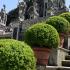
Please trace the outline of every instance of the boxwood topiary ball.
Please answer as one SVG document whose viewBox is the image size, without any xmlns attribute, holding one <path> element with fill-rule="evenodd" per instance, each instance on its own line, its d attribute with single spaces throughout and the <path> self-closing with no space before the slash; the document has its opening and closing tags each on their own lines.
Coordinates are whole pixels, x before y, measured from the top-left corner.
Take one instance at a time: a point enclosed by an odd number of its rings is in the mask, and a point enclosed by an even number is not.
<svg viewBox="0 0 70 70">
<path fill-rule="evenodd" d="M 51 18 L 47 19 L 46 23 L 51 25 L 56 28 L 56 30 L 60 33 L 67 34 L 65 33 L 69 32 L 70 28 L 70 25 L 68 21 L 62 17 L 58 16 L 52 16 L 54 17 L 49 17 Z"/>
<path fill-rule="evenodd" d="M 44 47 L 42 46 L 49 48 L 54 48 L 58 47 L 59 41 L 59 35 L 57 31 L 53 26 L 47 24 L 41 23 L 39 23 L 34 25 L 30 27 L 28 27 L 30 28 L 26 30 L 25 35 L 25 43 L 26 41 L 29 45 L 34 46 L 35 46 Z"/>
<path fill-rule="evenodd" d="M 63 13 L 58 16 L 60 16 L 64 18 L 70 23 L 70 12 L 65 12 L 67 13 Z"/>
<path fill-rule="evenodd" d="M 29 47 L 26 43 L 18 41 L 11 39 L 1 39 L 0 42 L 0 70 L 35 70 L 35 60 L 33 52 L 30 47 L 30 45 Z"/>
</svg>

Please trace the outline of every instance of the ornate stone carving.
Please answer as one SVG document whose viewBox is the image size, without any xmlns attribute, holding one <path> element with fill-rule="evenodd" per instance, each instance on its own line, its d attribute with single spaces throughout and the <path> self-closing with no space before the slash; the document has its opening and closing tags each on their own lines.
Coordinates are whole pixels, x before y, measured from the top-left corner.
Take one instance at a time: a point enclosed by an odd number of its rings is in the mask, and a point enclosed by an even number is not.
<svg viewBox="0 0 70 70">
<path fill-rule="evenodd" d="M 34 3 L 34 18 L 38 18 L 39 16 L 39 6 L 37 2 L 37 0 L 35 0 Z"/>
<path fill-rule="evenodd" d="M 26 19 L 30 19 L 31 17 L 31 19 L 39 17 L 42 17 L 54 15 L 60 11 L 60 9 L 64 8 L 65 6 L 65 0 L 20 0 L 20 4 L 19 8 L 20 12 L 19 10 L 20 18 L 25 19 L 24 17 L 24 13 L 25 15 L 28 14 L 27 16 L 29 17 Z M 25 12 L 26 12 L 26 13 L 25 14 Z"/>
<path fill-rule="evenodd" d="M 26 9 L 27 6 L 25 1 L 23 0 L 19 0 L 19 20 L 22 21 L 25 19 L 25 15 L 24 17 Z"/>
<path fill-rule="evenodd" d="M 3 9 L 2 7 L 0 14 L 0 19 L 1 23 L 5 24 L 6 26 L 7 16 L 5 8 L 5 5 L 3 5 Z"/>
</svg>

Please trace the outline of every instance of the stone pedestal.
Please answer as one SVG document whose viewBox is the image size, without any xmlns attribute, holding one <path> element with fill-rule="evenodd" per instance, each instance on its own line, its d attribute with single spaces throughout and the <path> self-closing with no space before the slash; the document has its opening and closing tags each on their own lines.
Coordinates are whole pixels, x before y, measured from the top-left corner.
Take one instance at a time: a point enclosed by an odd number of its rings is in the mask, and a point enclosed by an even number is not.
<svg viewBox="0 0 70 70">
<path fill-rule="evenodd" d="M 54 66 L 61 66 L 62 64 L 62 60 L 65 60 L 65 56 L 68 55 L 69 50 L 63 48 L 59 48 L 57 49 L 53 49 L 50 55 L 48 63 L 49 61 L 49 64 L 47 65 Z"/>
</svg>

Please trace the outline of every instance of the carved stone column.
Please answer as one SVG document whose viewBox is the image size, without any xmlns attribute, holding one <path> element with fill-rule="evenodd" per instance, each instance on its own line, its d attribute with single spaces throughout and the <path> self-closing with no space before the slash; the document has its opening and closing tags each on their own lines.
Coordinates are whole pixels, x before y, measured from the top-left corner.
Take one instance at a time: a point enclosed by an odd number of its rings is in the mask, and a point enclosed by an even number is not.
<svg viewBox="0 0 70 70">
<path fill-rule="evenodd" d="M 20 38 L 21 33 L 22 29 L 22 23 L 25 19 L 25 13 L 26 9 L 27 5 L 26 7 L 26 2 L 23 0 L 19 0 L 19 7 L 18 5 L 19 9 L 19 19 L 18 17 L 19 22 L 18 26 L 17 35 L 16 39 L 19 40 Z"/>
</svg>

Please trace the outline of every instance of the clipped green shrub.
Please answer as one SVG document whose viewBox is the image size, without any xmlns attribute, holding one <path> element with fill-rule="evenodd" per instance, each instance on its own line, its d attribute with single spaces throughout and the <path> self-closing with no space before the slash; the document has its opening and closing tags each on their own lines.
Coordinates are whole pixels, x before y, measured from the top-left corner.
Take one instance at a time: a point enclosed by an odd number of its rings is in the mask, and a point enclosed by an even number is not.
<svg viewBox="0 0 70 70">
<path fill-rule="evenodd" d="M 26 41 L 29 45 L 33 46 L 37 46 L 44 47 L 42 46 L 49 48 L 56 48 L 58 46 L 59 42 L 59 36 L 57 30 L 52 26 L 47 24 L 41 23 L 39 23 L 34 25 L 30 27 L 28 27 L 30 28 L 26 30 L 25 35 L 25 43 Z"/>
<path fill-rule="evenodd" d="M 67 13 L 63 13 L 58 16 L 60 16 L 64 18 L 68 21 L 69 21 L 70 24 L 70 12 L 65 12 Z"/>
<path fill-rule="evenodd" d="M 70 25 L 68 21 L 62 17 L 58 16 L 52 16 L 54 17 L 49 17 L 51 18 L 47 19 L 46 23 L 51 25 L 56 28 L 56 29 L 58 32 L 59 33 L 63 33 L 64 34 L 68 33 L 70 29 Z"/>
<path fill-rule="evenodd" d="M 0 70 L 35 70 L 35 60 L 33 52 L 30 47 L 30 45 L 29 47 L 26 43 L 11 39 L 1 39 L 0 42 Z"/>
</svg>

